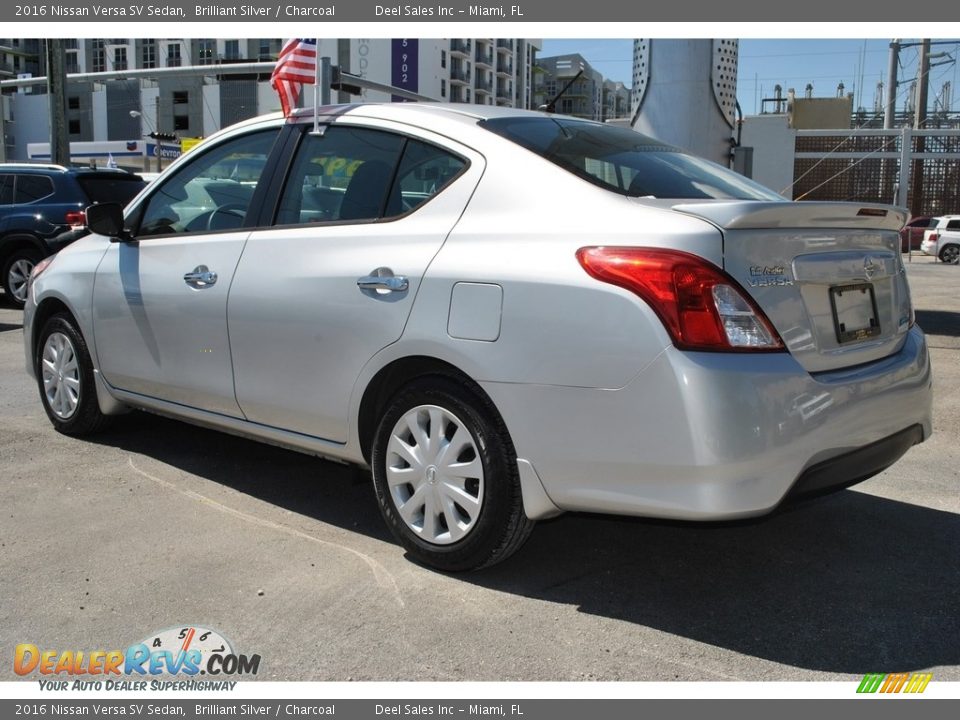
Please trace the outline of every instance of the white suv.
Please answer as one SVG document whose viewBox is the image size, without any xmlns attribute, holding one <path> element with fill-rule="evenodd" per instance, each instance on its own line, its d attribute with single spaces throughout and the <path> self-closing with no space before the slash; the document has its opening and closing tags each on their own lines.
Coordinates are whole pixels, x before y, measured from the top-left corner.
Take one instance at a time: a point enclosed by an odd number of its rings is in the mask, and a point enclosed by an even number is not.
<svg viewBox="0 0 960 720">
<path fill-rule="evenodd" d="M 951 264 L 957 264 L 960 256 L 960 215 L 947 215 L 934 219 L 929 229 L 925 231 L 921 247 L 923 253 L 939 257 L 941 261 Z"/>
</svg>

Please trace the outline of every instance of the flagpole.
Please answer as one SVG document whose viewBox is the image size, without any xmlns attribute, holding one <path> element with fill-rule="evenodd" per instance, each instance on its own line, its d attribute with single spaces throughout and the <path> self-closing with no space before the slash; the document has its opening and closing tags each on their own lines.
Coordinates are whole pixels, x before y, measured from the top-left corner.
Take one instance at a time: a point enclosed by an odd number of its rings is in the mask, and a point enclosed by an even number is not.
<svg viewBox="0 0 960 720">
<path fill-rule="evenodd" d="M 313 134 L 319 134 L 319 101 L 321 89 L 320 87 L 321 77 L 321 64 L 319 54 L 319 38 L 315 39 L 317 52 L 316 54 L 315 71 L 314 113 L 314 123 Z"/>
</svg>

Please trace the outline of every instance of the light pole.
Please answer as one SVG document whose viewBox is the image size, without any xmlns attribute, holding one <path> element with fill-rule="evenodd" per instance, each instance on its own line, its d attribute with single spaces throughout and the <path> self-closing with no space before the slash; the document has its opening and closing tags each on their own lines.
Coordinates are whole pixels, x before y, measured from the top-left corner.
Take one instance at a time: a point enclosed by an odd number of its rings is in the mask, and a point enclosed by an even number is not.
<svg viewBox="0 0 960 720">
<path fill-rule="evenodd" d="M 150 132 L 147 136 L 156 141 L 156 172 L 161 172 L 162 150 L 161 140 L 175 140 L 175 136 L 171 134 L 160 133 L 156 127 L 145 114 L 138 110 L 129 110 L 129 116 L 142 118 L 150 128 Z M 159 114 L 156 121 L 159 123 Z"/>
</svg>

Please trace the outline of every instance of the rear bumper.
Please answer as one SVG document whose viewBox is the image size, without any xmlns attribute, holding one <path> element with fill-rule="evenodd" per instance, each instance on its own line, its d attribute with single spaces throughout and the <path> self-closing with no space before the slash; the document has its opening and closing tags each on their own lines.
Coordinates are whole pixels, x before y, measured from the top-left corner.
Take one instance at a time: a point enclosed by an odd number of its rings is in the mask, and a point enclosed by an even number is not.
<svg viewBox="0 0 960 720">
<path fill-rule="evenodd" d="M 923 333 L 914 327 L 900 352 L 880 361 L 839 372 L 810 375 L 788 354 L 737 355 L 680 352 L 670 347 L 625 387 L 611 390 L 549 386 L 483 384 L 506 420 L 519 457 L 532 463 L 551 501 L 560 509 L 695 520 L 729 519 L 763 514 L 775 508 L 788 494 L 842 487 L 858 482 L 891 465 L 913 444 L 930 436 L 932 389 L 930 365 Z"/>
<path fill-rule="evenodd" d="M 925 440 L 923 426 L 915 425 L 904 430 L 866 446 L 817 464 L 804 471 L 790 490 L 785 499 L 803 498 L 835 491 L 863 481 L 887 469 L 903 456 L 913 446 Z"/>
</svg>

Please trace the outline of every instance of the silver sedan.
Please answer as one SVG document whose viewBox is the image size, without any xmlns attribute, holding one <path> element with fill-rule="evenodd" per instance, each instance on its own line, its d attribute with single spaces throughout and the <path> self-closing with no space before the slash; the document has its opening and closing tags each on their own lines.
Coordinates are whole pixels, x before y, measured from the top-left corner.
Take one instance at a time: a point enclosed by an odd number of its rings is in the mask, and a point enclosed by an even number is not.
<svg viewBox="0 0 960 720">
<path fill-rule="evenodd" d="M 96 205 L 86 212 L 92 234 L 36 267 L 24 316 L 26 362 L 54 428 L 73 436 L 94 432 L 132 407 L 371 468 L 380 510 L 398 541 L 419 561 L 451 572 L 499 562 L 520 547 L 536 521 L 570 510 L 694 520 L 731 519 L 768 513 L 790 497 L 848 486 L 883 470 L 931 433 L 931 376 L 924 336 L 916 326 L 898 244 L 905 211 L 885 206 L 836 203 L 792 203 L 728 170 L 628 130 L 561 116 L 490 107 L 387 104 L 323 108 L 317 133 L 311 116 L 257 118 L 223 130 L 177 161 L 127 207 Z"/>
</svg>

